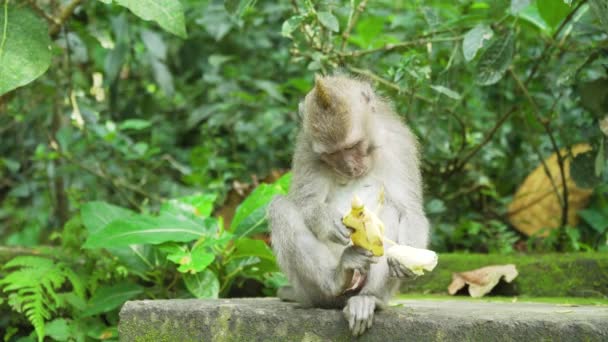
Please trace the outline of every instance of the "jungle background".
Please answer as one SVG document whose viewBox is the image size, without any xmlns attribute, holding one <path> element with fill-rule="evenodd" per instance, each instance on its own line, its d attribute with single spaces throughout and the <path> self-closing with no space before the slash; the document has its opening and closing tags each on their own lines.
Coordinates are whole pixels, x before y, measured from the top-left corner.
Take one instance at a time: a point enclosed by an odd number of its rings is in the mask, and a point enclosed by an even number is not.
<svg viewBox="0 0 608 342">
<path fill-rule="evenodd" d="M 264 209 L 272 196 L 288 191 L 290 159 L 298 126 L 297 104 L 312 86 L 315 74 L 342 72 L 367 79 L 387 98 L 419 138 L 425 184 L 425 207 L 433 227 L 431 249 L 440 252 L 469 252 L 501 254 L 589 251 L 605 252 L 608 229 L 606 138 L 608 130 L 608 2 L 601 0 L 426 1 L 194 0 L 0 0 L 0 325 L 3 341 L 59 340 L 117 340 L 118 309 L 127 299 L 200 298 L 272 295 L 285 281 L 270 250 Z"/>
</svg>

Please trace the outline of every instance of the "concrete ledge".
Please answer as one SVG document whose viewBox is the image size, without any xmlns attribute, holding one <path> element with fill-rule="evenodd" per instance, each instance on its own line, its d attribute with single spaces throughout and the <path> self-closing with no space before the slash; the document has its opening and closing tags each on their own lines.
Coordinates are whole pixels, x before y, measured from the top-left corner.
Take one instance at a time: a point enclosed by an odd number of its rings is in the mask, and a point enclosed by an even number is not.
<svg viewBox="0 0 608 342">
<path fill-rule="evenodd" d="M 364 334 L 358 341 L 577 341 L 608 341 L 608 306 L 564 306 L 530 303 L 491 303 L 476 301 L 403 300 L 397 305 L 377 313 L 373 328 Z M 273 298 L 259 299 L 183 300 L 133 301 L 127 302 L 120 312 L 119 335 L 121 341 L 170 341 L 348 341 L 352 339 L 340 310 L 303 309 L 292 303 L 285 303 Z"/>
</svg>

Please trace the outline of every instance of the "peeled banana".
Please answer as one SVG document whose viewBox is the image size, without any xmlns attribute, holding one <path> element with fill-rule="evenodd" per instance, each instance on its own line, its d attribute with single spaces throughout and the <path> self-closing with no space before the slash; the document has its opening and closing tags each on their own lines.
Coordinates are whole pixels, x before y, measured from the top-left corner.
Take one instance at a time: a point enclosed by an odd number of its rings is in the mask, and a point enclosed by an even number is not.
<svg viewBox="0 0 608 342">
<path fill-rule="evenodd" d="M 355 195 L 351 202 L 351 210 L 343 216 L 342 221 L 345 226 L 354 230 L 351 236 L 351 239 L 354 245 L 361 247 L 372 252 L 373 256 L 380 256 L 384 255 L 384 241 L 388 242 L 393 245 L 386 252 L 387 258 L 392 258 L 417 275 L 422 275 L 426 271 L 432 271 L 437 264 L 438 260 L 437 254 L 431 250 L 421 249 L 403 245 L 399 245 L 384 236 L 384 224 L 375 213 L 365 208 L 359 197 Z M 381 190 L 379 198 L 379 209 L 384 201 L 384 191 Z"/>
<path fill-rule="evenodd" d="M 387 258 L 392 258 L 398 261 L 403 266 L 407 268 L 417 275 L 423 275 L 425 271 L 432 271 L 437 264 L 438 260 L 437 254 L 431 250 L 421 249 L 403 245 L 394 245 L 387 250 Z"/>
</svg>

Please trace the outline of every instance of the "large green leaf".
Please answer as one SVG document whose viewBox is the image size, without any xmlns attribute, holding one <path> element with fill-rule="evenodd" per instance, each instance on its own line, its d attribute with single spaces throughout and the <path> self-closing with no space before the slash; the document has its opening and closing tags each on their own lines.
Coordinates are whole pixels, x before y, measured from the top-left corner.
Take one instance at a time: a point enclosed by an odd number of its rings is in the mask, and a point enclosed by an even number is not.
<svg viewBox="0 0 608 342">
<path fill-rule="evenodd" d="M 486 50 L 480 56 L 477 68 L 476 82 L 481 85 L 491 85 L 497 83 L 503 76 L 510 64 L 514 53 L 514 37 L 513 33 L 509 31 L 507 34 L 494 38 Z"/>
<path fill-rule="evenodd" d="M 189 292 L 197 298 L 217 298 L 219 293 L 219 282 L 216 275 L 211 270 L 207 269 L 201 273 L 191 274 L 184 274 L 184 281 L 187 288 Z"/>
<path fill-rule="evenodd" d="M 4 0 L 0 5 L 0 95 L 18 87 L 28 84 L 43 74 L 49 67 L 51 60 L 50 40 L 48 34 L 48 29 L 44 22 L 29 10 L 21 6 L 9 5 Z"/>
<path fill-rule="evenodd" d="M 287 174 L 272 184 L 261 184 L 239 205 L 231 224 L 231 230 L 238 236 L 243 236 L 264 231 L 266 227 L 265 222 L 266 209 L 268 204 L 275 195 L 288 193 L 288 184 L 291 178 L 291 174 Z"/>
<path fill-rule="evenodd" d="M 89 234 L 93 234 L 99 231 L 113 221 L 122 218 L 126 218 L 135 214 L 133 211 L 104 202 L 98 201 L 88 202 L 81 207 L 81 215 L 83 223 Z"/>
<path fill-rule="evenodd" d="M 161 213 L 172 213 L 176 214 L 183 213 L 187 213 L 202 217 L 207 217 L 211 215 L 217 195 L 215 194 L 197 194 L 169 200 L 163 203 L 160 210 Z"/>
<path fill-rule="evenodd" d="M 153 217 L 145 215 L 138 215 L 120 219 L 113 221 L 103 229 L 95 233 L 90 235 L 84 245 L 85 248 L 105 248 L 126 246 L 134 244 L 158 244 L 170 241 L 188 242 L 199 238 L 209 232 L 212 227 L 216 224 L 216 220 L 211 218 L 204 220 L 195 220 L 191 217 L 166 213 L 157 217 Z"/>
<path fill-rule="evenodd" d="M 103 286 L 97 289 L 95 293 L 89 301 L 86 308 L 82 314 L 82 317 L 87 317 L 110 311 L 123 305 L 128 300 L 142 293 L 143 292 L 143 288 L 137 284 L 124 282 L 111 286 Z"/>
<path fill-rule="evenodd" d="M 180 37 L 185 38 L 187 36 L 185 23 L 184 12 L 181 4 L 179 0 L 114 0 L 119 4 L 130 9 L 137 16 L 145 20 L 151 20 L 157 22 L 163 29 Z"/>
<path fill-rule="evenodd" d="M 553 28 L 556 28 L 567 15 L 570 11 L 570 7 L 565 4 L 563 0 L 538 0 L 537 3 L 538 9 L 541 16 L 546 23 Z"/>
</svg>

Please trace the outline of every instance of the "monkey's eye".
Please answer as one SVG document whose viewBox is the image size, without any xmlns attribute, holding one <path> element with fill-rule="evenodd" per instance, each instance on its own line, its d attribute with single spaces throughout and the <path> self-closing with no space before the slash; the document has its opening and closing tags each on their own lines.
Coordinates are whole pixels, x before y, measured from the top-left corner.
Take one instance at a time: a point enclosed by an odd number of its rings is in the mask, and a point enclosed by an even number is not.
<svg viewBox="0 0 608 342">
<path fill-rule="evenodd" d="M 355 149 L 359 147 L 360 144 L 361 146 L 361 142 L 358 142 L 354 144 L 349 147 L 345 148 L 347 149 L 344 149 L 350 151 Z"/>
</svg>

